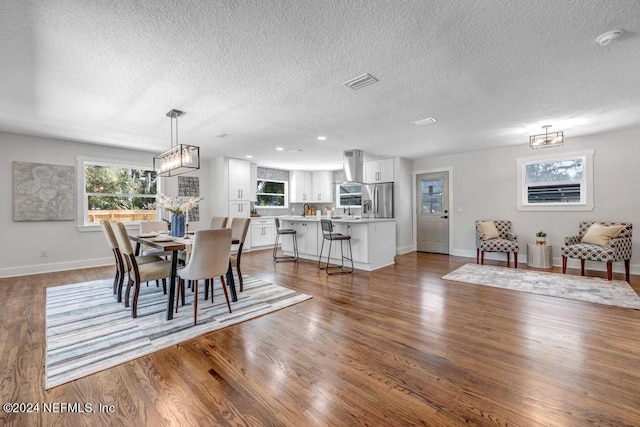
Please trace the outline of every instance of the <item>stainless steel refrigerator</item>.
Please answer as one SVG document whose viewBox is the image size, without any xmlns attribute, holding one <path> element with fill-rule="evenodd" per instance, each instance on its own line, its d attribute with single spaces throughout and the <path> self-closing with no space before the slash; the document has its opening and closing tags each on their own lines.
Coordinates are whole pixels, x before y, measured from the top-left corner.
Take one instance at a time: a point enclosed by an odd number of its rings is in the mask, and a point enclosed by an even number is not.
<svg viewBox="0 0 640 427">
<path fill-rule="evenodd" d="M 363 184 L 361 189 L 362 199 L 362 217 L 367 218 L 394 218 L 393 183 L 381 183 L 379 184 Z"/>
</svg>

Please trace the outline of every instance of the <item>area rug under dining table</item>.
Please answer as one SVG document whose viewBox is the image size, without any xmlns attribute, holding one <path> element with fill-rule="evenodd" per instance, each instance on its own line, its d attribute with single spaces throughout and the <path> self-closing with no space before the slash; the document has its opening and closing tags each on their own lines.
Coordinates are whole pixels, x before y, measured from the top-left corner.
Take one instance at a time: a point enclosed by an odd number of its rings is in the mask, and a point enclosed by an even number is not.
<svg viewBox="0 0 640 427">
<path fill-rule="evenodd" d="M 488 265 L 483 265 L 468 263 L 442 277 L 442 279 L 488 286 L 562 298 L 640 310 L 640 298 L 630 285 L 624 281 L 616 280 L 609 281 L 601 278 L 544 272 L 532 270 L 510 268 Z"/>
<path fill-rule="evenodd" d="M 138 318 L 132 319 L 130 309 L 117 302 L 113 292 L 113 280 L 100 280 L 48 288 L 46 294 L 46 343 L 45 388 L 48 389 L 100 371 L 222 328 L 252 319 L 310 299 L 311 296 L 253 277 L 244 275 L 244 291 L 238 294 L 238 301 L 231 304 L 233 312 L 229 313 L 220 283 L 216 279 L 214 298 L 215 303 L 203 300 L 204 285 L 199 286 L 198 324 L 193 326 L 193 294 L 187 291 L 187 305 L 180 307 L 173 320 L 166 321 L 167 297 L 154 283 L 141 287 L 138 305 Z"/>
</svg>

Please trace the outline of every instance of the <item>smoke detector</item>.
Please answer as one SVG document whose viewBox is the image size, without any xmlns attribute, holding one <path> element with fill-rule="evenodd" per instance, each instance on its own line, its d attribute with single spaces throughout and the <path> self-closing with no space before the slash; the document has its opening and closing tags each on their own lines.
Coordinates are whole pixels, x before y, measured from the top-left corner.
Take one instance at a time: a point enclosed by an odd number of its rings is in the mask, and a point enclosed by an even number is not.
<svg viewBox="0 0 640 427">
<path fill-rule="evenodd" d="M 618 30 L 613 30 L 602 34 L 596 38 L 596 40 L 601 46 L 605 46 L 607 45 L 612 41 L 620 37 L 624 32 L 624 30 L 620 29 Z"/>
</svg>

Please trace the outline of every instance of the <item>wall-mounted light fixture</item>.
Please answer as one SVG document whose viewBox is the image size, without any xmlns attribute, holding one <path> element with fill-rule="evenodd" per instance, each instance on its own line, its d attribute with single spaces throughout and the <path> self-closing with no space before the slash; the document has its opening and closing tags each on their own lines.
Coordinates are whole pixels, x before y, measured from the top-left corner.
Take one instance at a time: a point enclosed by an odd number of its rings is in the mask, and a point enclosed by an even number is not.
<svg viewBox="0 0 640 427">
<path fill-rule="evenodd" d="M 191 145 L 181 144 L 178 143 L 178 118 L 185 113 L 178 110 L 173 109 L 165 115 L 171 118 L 171 148 L 153 158 L 153 166 L 158 176 L 168 177 L 182 174 L 196 170 L 200 168 L 200 164 L 199 147 Z M 175 145 L 174 142 L 174 119 L 175 121 Z"/>
<path fill-rule="evenodd" d="M 545 130 L 545 134 L 534 135 L 530 136 L 529 146 L 533 149 L 560 146 L 564 144 L 563 131 L 549 133 L 548 130 L 552 125 L 546 125 L 542 126 Z"/>
</svg>

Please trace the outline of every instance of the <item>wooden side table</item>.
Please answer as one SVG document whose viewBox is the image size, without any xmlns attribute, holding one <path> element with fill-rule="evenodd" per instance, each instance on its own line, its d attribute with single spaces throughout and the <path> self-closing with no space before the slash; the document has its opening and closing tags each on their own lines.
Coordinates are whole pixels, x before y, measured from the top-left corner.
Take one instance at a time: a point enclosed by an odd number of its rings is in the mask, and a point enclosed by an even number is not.
<svg viewBox="0 0 640 427">
<path fill-rule="evenodd" d="M 538 268 L 548 269 L 553 267 L 552 249 L 552 245 L 539 245 L 535 243 L 527 243 L 527 265 L 531 267 Z"/>
</svg>

